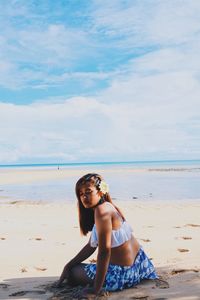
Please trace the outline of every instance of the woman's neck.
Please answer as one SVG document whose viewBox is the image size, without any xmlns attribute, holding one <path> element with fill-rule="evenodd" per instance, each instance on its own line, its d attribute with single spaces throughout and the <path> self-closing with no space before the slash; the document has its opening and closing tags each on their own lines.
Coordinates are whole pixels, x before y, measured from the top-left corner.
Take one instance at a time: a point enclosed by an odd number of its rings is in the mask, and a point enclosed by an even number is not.
<svg viewBox="0 0 200 300">
<path fill-rule="evenodd" d="M 96 205 L 92 207 L 94 209 L 98 206 L 104 203 L 105 201 L 104 196 L 102 196 Z"/>
</svg>

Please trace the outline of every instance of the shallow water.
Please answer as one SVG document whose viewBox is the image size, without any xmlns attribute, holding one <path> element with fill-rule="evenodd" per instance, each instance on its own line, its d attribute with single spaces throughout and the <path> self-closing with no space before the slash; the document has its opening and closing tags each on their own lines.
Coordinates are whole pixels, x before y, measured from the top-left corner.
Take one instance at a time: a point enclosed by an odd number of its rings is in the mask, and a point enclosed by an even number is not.
<svg viewBox="0 0 200 300">
<path fill-rule="evenodd" d="M 103 175 L 110 188 L 110 193 L 113 199 L 120 200 L 132 200 L 136 199 L 145 201 L 152 200 L 195 200 L 200 199 L 200 165 L 185 165 L 177 164 L 171 165 L 153 164 L 144 166 L 140 166 L 131 164 L 126 164 L 124 165 L 98 165 L 98 169 L 96 165 L 89 166 L 81 166 L 70 167 L 71 170 L 77 169 L 93 172 L 97 169 L 99 173 Z M 28 200 L 33 201 L 76 201 L 74 190 L 75 183 L 79 179 L 73 175 L 65 179 L 57 179 L 46 181 L 47 180 L 30 183 L 25 183 L 0 185 L 0 201 L 5 201 L 7 198 L 10 201 Z"/>
</svg>

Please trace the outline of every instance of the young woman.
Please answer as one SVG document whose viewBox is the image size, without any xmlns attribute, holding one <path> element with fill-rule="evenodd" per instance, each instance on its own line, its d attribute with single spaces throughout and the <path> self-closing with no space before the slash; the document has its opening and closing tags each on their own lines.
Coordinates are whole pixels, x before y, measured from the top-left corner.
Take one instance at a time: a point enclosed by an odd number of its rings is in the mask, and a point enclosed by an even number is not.
<svg viewBox="0 0 200 300">
<path fill-rule="evenodd" d="M 86 236 L 88 232 L 91 232 L 90 238 L 88 242 L 76 256 L 69 262 L 65 266 L 57 285 L 60 286 L 63 281 L 67 279 L 69 284 L 76 285 L 91 286 L 84 289 L 82 296 L 98 295 L 102 290 L 107 291 L 115 291 L 130 287 L 137 284 L 143 279 L 156 279 L 157 277 L 153 264 L 146 255 L 136 239 L 133 235 L 132 230 L 119 208 L 114 205 L 108 192 L 108 186 L 100 175 L 94 173 L 83 176 L 79 179 L 76 185 L 76 194 L 78 201 L 79 221 L 81 233 Z M 93 254 L 98 247 L 97 264 L 87 264 L 81 263 Z"/>
</svg>

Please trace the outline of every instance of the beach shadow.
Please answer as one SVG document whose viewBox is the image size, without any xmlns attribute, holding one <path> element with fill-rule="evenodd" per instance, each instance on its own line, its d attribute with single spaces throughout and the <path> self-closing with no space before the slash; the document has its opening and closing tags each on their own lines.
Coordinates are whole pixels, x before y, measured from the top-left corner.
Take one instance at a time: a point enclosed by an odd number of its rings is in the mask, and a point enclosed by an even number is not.
<svg viewBox="0 0 200 300">
<path fill-rule="evenodd" d="M 53 296 L 53 293 L 42 287 L 41 285 L 47 286 L 53 282 L 57 281 L 57 277 L 28 277 L 26 278 L 13 278 L 4 280 L 0 285 L 0 300 L 15 299 L 17 300 L 22 299 L 36 299 L 34 300 L 49 299 Z"/>
<path fill-rule="evenodd" d="M 200 295 L 200 283 L 199 270 L 195 269 L 167 269 L 159 268 L 158 273 L 160 277 L 159 280 L 144 280 L 136 286 L 122 291 L 110 293 L 101 296 L 95 299 L 109 299 L 114 300 L 129 299 L 136 300 L 138 299 L 149 300 L 177 299 L 183 296 L 189 296 L 195 299 Z M 16 299 L 19 300 L 27 299 L 42 300 L 53 300 L 76 299 L 81 299 L 76 296 L 78 292 L 83 288 L 81 287 L 72 287 L 64 283 L 61 288 L 56 288 L 52 285 L 58 280 L 58 277 L 28 277 L 26 278 L 15 278 L 7 279 L 0 283 L 0 300 Z"/>
<path fill-rule="evenodd" d="M 76 299 L 82 299 L 78 295 L 80 291 L 84 288 L 80 286 L 73 287 L 65 284 L 58 288 L 55 287 L 54 284 L 58 279 L 57 277 L 30 277 L 28 278 L 15 278 L 4 280 L 0 285 L 0 299 L 2 300 L 15 299 L 20 300 L 24 299 L 45 300 L 53 300 Z M 96 298 L 97 299 L 107 299 L 109 295 L 106 293 Z"/>
<path fill-rule="evenodd" d="M 0 284 L 0 300 L 15 299 L 29 299 L 40 300 L 44 299 L 53 300 L 76 299 L 84 299 L 77 296 L 80 291 L 81 291 L 82 287 L 78 286 L 76 287 L 72 287 L 64 283 L 60 288 L 55 288 L 54 284 L 58 278 L 54 277 L 32 277 L 30 278 L 16 278 L 4 280 L 4 282 Z M 159 288 L 166 288 L 166 282 L 153 280 L 144 280 L 139 284 L 132 288 L 127 289 L 121 292 L 105 293 L 95 298 L 100 300 L 107 299 L 144 299 L 149 299 L 148 289 Z M 165 286 L 162 285 L 165 284 Z"/>
</svg>

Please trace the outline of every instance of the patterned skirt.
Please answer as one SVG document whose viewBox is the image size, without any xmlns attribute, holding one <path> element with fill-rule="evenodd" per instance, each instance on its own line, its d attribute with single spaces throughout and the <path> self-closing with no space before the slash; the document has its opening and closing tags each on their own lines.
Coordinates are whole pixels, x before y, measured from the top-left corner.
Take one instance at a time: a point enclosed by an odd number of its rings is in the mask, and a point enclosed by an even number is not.
<svg viewBox="0 0 200 300">
<path fill-rule="evenodd" d="M 141 247 L 132 266 L 122 266 L 111 264 L 109 264 L 104 283 L 103 287 L 107 291 L 114 291 L 121 290 L 125 288 L 129 288 L 139 283 L 143 279 L 154 279 L 158 278 L 154 267 L 152 263 L 145 253 L 142 247 Z M 96 272 L 96 264 L 86 264 L 84 268 L 88 277 L 94 280 Z"/>
</svg>

